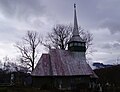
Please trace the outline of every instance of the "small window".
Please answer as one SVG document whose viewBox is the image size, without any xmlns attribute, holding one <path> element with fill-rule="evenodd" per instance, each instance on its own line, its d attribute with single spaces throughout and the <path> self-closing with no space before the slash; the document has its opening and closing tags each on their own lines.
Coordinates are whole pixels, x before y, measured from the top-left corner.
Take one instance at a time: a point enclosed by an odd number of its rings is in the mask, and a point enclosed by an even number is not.
<svg viewBox="0 0 120 92">
<path fill-rule="evenodd" d="M 82 45 L 83 46 L 85 46 L 83 42 Z"/>
<path fill-rule="evenodd" d="M 75 43 L 74 42 L 74 46 L 77 46 L 79 44 Z"/>
<path fill-rule="evenodd" d="M 73 46 L 73 43 L 70 43 L 70 46 Z"/>
<path fill-rule="evenodd" d="M 78 43 L 78 46 L 81 46 L 81 43 Z"/>
</svg>

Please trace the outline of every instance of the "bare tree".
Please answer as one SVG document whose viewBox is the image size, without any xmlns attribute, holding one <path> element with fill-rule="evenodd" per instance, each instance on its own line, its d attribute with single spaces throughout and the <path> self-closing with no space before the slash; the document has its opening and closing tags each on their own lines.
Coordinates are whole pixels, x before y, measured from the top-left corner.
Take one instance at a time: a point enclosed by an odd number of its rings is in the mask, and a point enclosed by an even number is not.
<svg viewBox="0 0 120 92">
<path fill-rule="evenodd" d="M 73 27 L 70 25 L 57 24 L 53 29 L 51 33 L 48 33 L 47 41 L 41 43 L 45 46 L 51 48 L 51 47 L 56 48 L 63 49 L 64 51 L 67 47 L 67 44 L 69 40 L 72 35 L 72 33 Z M 79 34 L 82 39 L 85 40 L 86 44 L 86 48 L 87 50 L 90 46 L 91 44 L 92 46 L 92 41 L 93 39 L 92 34 L 88 31 L 86 31 L 80 27 L 79 28 Z"/>
<path fill-rule="evenodd" d="M 3 59 L 4 64 L 3 62 L 2 66 L 3 64 L 2 70 L 6 72 L 10 72 L 17 71 L 16 67 L 17 69 L 17 65 L 14 61 L 13 63 L 14 59 L 12 58 L 7 57 L 9 56 L 5 56 Z"/>
<path fill-rule="evenodd" d="M 37 55 L 37 47 L 38 47 L 40 42 L 40 38 L 37 32 L 33 31 L 29 31 L 25 34 L 27 35 L 21 40 L 23 41 L 15 44 L 17 45 L 15 45 L 19 50 L 22 56 L 21 61 L 22 63 L 27 64 L 27 67 L 28 65 L 30 69 L 31 67 L 33 72 L 34 68 L 35 62 Z"/>
<path fill-rule="evenodd" d="M 88 31 L 86 31 L 80 27 L 79 30 L 80 37 L 82 37 L 82 38 L 86 43 L 86 50 L 92 45 L 93 35 Z"/>
<path fill-rule="evenodd" d="M 70 34 L 72 30 L 72 27 L 68 25 L 61 25 L 59 24 L 54 27 L 52 32 L 50 33 L 48 33 L 48 39 L 50 40 L 53 47 L 65 50 L 67 45 L 67 43 L 69 39 Z"/>
</svg>

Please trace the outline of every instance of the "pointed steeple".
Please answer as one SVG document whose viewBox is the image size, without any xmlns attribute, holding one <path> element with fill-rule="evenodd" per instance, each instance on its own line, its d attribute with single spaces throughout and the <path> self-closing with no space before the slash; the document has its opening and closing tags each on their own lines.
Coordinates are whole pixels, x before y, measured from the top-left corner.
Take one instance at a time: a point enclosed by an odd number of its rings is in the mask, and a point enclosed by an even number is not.
<svg viewBox="0 0 120 92">
<path fill-rule="evenodd" d="M 78 36 L 79 35 L 78 26 L 77 20 L 76 9 L 76 4 L 74 4 L 74 27 L 73 32 L 73 36 Z"/>
<path fill-rule="evenodd" d="M 85 44 L 84 40 L 80 37 L 78 27 L 77 19 L 76 8 L 76 4 L 74 4 L 74 26 L 72 34 L 72 36 L 69 41 L 68 44 L 68 50 L 73 51 L 81 52 L 85 52 L 86 50 Z"/>
<path fill-rule="evenodd" d="M 83 39 L 80 37 L 78 27 L 77 17 L 76 10 L 76 4 L 74 4 L 74 26 L 71 39 L 70 38 L 70 42 L 73 41 L 79 41 L 83 42 Z"/>
</svg>

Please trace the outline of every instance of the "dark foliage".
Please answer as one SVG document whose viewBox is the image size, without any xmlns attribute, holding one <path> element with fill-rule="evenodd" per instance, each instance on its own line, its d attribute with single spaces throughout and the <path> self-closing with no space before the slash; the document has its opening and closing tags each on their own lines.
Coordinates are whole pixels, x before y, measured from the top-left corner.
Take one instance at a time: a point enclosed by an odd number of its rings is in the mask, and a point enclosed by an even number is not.
<svg viewBox="0 0 120 92">
<path fill-rule="evenodd" d="M 16 87 L 21 86 L 25 86 L 23 87 L 31 86 L 32 82 L 32 79 L 30 74 L 22 72 L 6 72 L 5 70 L 1 70 L 0 73 L 0 87 L 3 86 L 18 86 Z M 13 79 L 11 79 L 11 75 L 13 75 Z"/>
<path fill-rule="evenodd" d="M 96 74 L 97 74 L 99 78 L 99 82 L 104 86 L 118 87 L 120 87 L 120 65 L 115 65 L 115 66 L 104 68 L 94 70 Z"/>
</svg>

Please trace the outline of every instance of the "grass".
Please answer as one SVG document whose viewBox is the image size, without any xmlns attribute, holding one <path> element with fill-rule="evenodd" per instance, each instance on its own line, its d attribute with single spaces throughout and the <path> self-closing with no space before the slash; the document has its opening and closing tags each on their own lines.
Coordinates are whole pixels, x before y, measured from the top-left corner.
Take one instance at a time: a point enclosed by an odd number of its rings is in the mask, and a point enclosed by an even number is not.
<svg viewBox="0 0 120 92">
<path fill-rule="evenodd" d="M 41 90 L 37 88 L 27 88 L 15 87 L 0 87 L 0 92 L 51 92 L 46 90 Z"/>
<path fill-rule="evenodd" d="M 0 92 L 71 92 L 69 91 L 65 91 L 55 90 L 57 89 L 53 90 L 42 90 L 38 88 L 28 87 L 24 88 L 26 87 L 0 87 Z"/>
<path fill-rule="evenodd" d="M 28 88 L 22 87 L 0 87 L 0 92 L 70 92 L 72 91 L 67 91 L 53 90 L 42 90 L 38 88 L 26 87 Z"/>
<path fill-rule="evenodd" d="M 8 92 L 7 89 L 8 88 L 2 87 L 0 87 L 0 92 Z"/>
<path fill-rule="evenodd" d="M 42 90 L 38 88 L 26 87 L 27 88 L 23 87 L 0 87 L 0 92 L 72 92 L 72 91 L 67 91 L 53 90 Z M 120 88 L 117 88 L 113 89 L 111 88 L 107 90 L 104 90 L 104 92 L 120 92 Z M 74 90 L 73 92 L 76 92 Z M 86 92 L 85 90 L 84 92 Z M 82 90 L 82 92 L 83 92 L 83 91 Z"/>
</svg>

